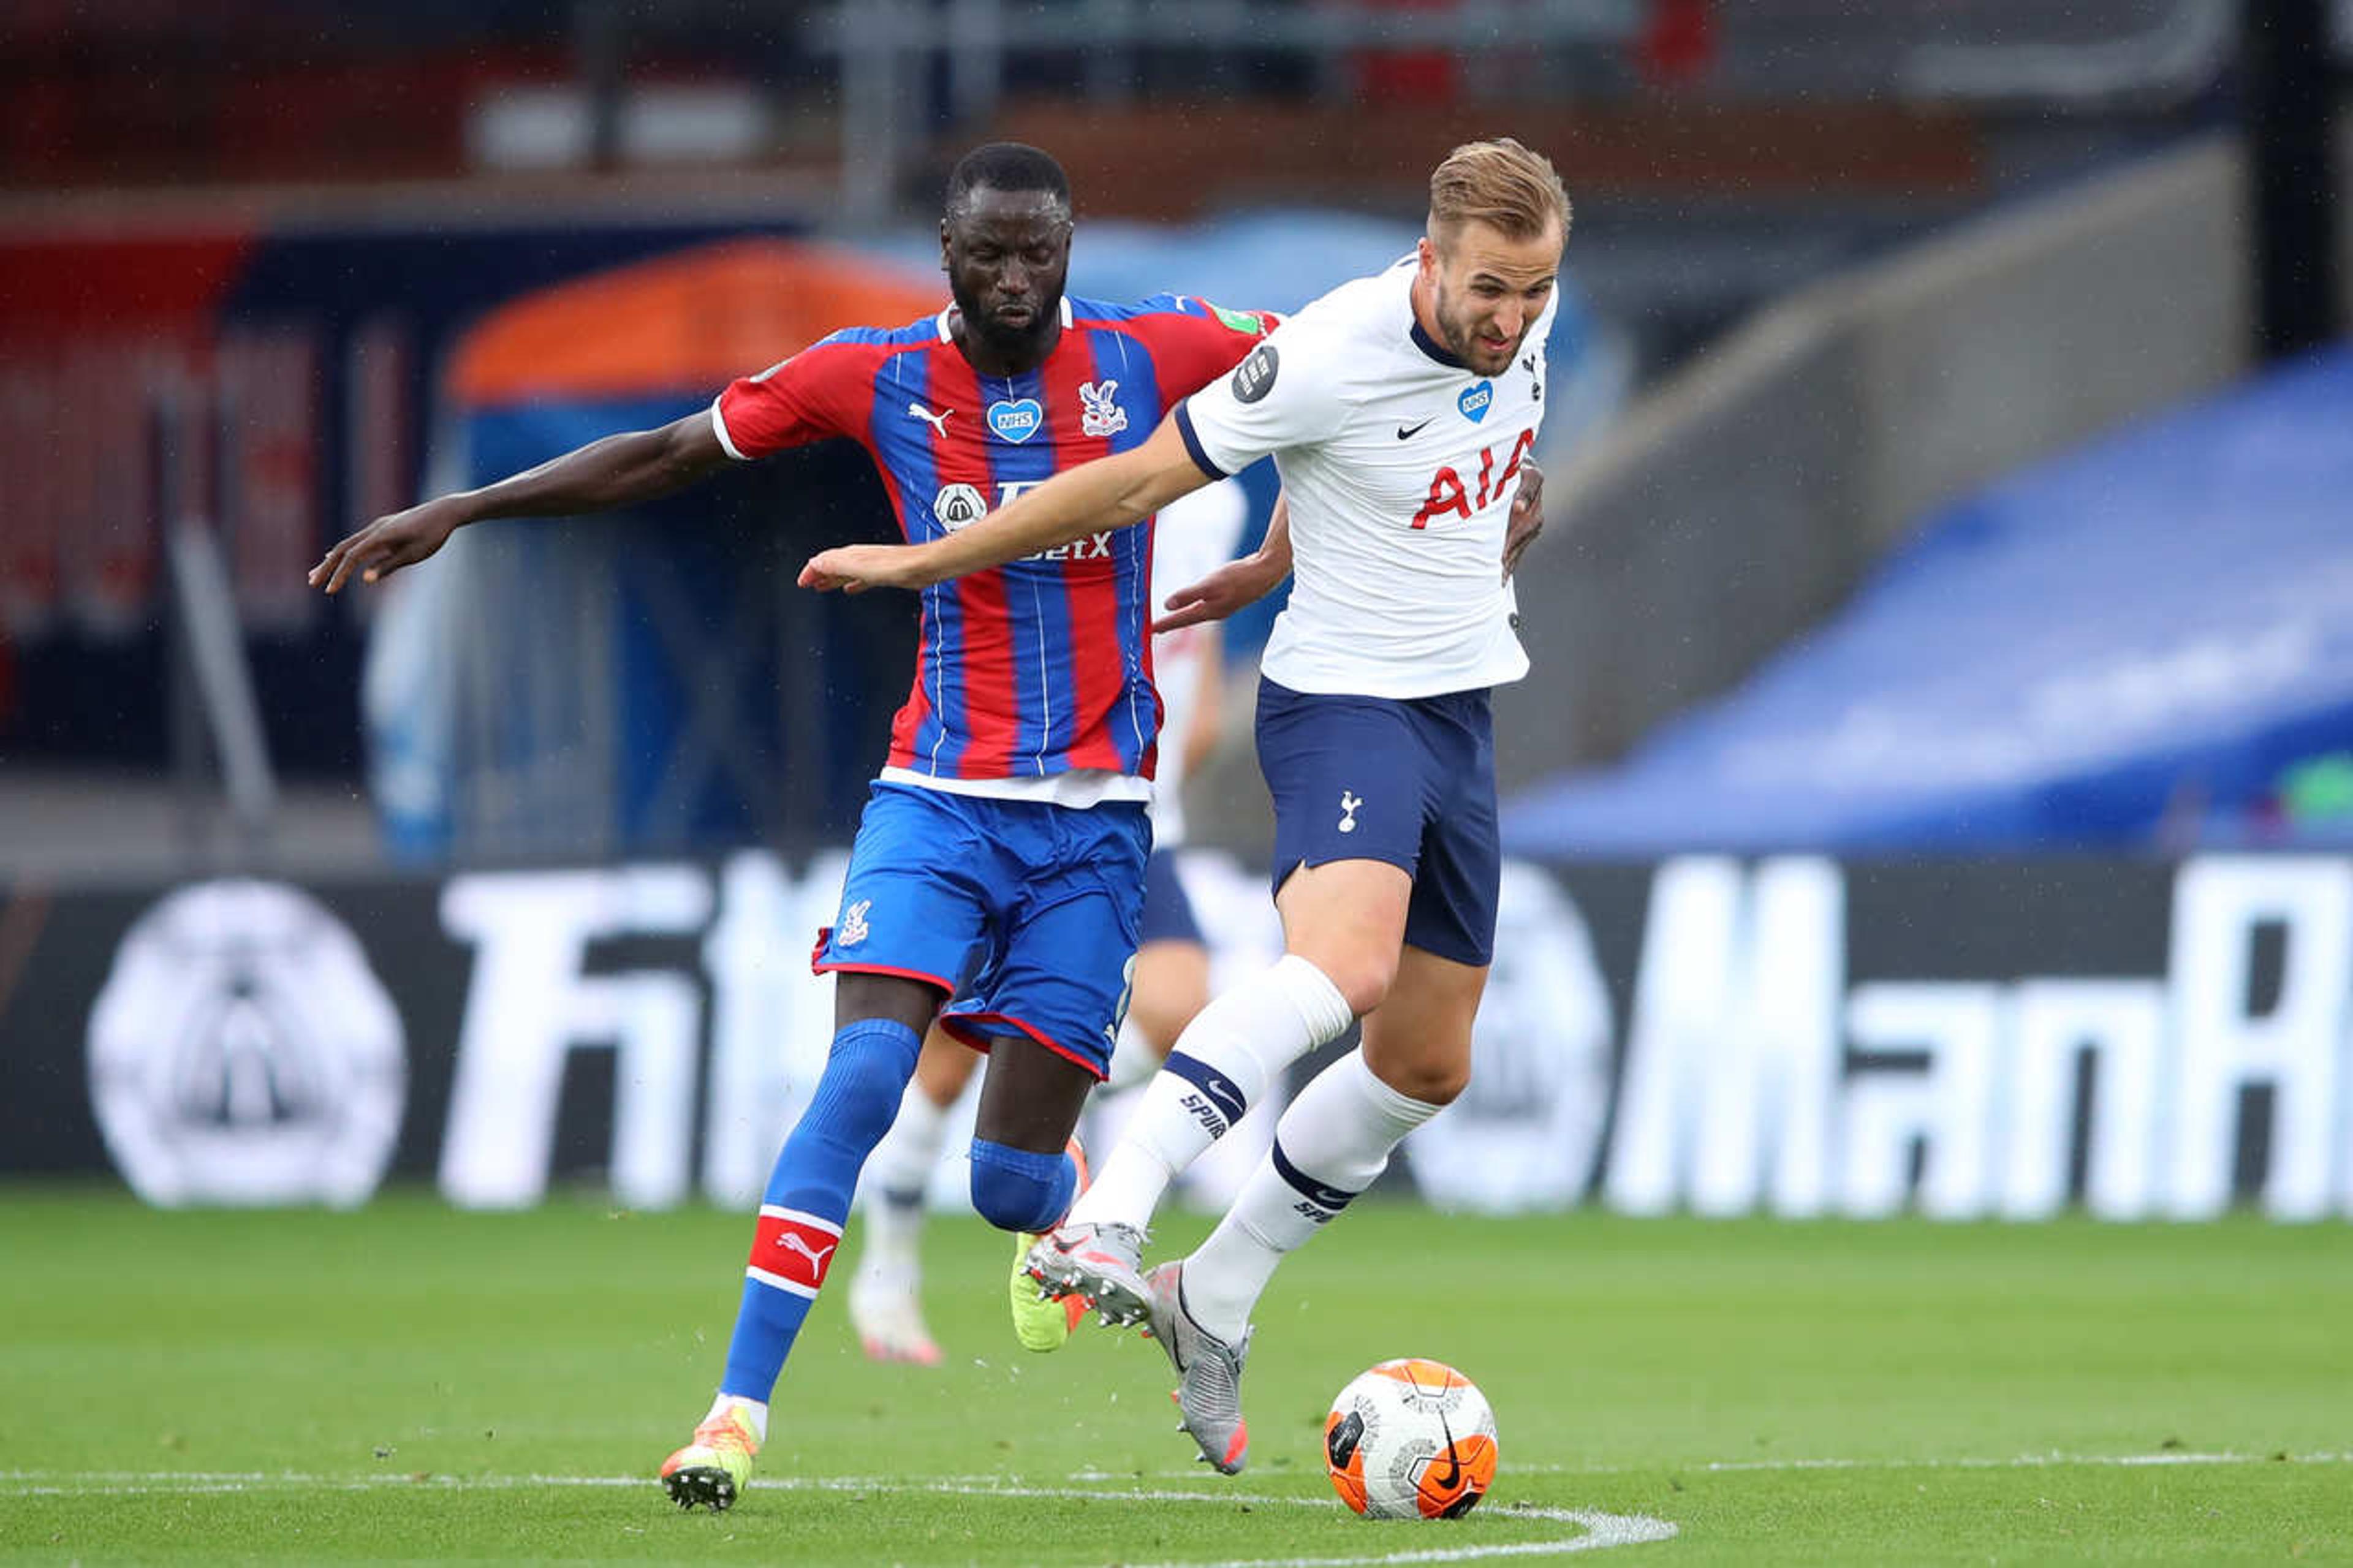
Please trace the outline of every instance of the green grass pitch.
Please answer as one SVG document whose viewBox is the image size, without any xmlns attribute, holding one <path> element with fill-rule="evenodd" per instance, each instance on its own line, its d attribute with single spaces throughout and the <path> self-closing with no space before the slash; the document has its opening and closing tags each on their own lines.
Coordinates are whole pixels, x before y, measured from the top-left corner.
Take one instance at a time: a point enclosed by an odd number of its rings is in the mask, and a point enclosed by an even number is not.
<svg viewBox="0 0 2353 1568">
<path fill-rule="evenodd" d="M 650 1477 L 708 1403 L 735 1298 L 748 1220 L 709 1211 L 630 1215 L 573 1198 L 525 1215 L 461 1215 L 412 1194 L 353 1213 L 158 1213 L 113 1194 L 0 1188 L 0 1563 L 515 1561 L 949 1564 L 1517 1563 L 1584 1552 L 1598 1562 L 1816 1564 L 2353 1561 L 2353 1239 L 2343 1226 L 2026 1226 L 1440 1217 L 1408 1204 L 1367 1203 L 1287 1265 L 1263 1305 L 1246 1394 L 1254 1435 L 1250 1469 L 1229 1479 L 1190 1462 L 1156 1349 L 1092 1326 L 1058 1355 L 1022 1353 L 1003 1321 L 1008 1242 L 968 1217 L 933 1222 L 928 1307 L 949 1361 L 936 1370 L 866 1364 L 829 1291 L 787 1372 L 758 1479 L 731 1514 L 679 1514 Z M 1332 1394 L 1366 1364 L 1405 1353 L 1451 1361 L 1482 1384 L 1499 1415 L 1503 1468 L 1486 1506 L 1459 1522 L 1370 1524 L 1342 1510 L 1320 1470 L 1319 1424 Z M 1155 1252 L 1191 1243 L 1202 1222 L 1173 1215 Z"/>
</svg>

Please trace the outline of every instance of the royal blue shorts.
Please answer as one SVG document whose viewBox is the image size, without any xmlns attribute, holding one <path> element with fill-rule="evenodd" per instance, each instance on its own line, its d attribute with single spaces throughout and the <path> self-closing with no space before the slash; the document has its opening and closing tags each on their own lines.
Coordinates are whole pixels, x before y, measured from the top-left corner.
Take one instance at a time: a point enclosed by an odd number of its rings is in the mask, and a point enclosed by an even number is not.
<svg viewBox="0 0 2353 1568">
<path fill-rule="evenodd" d="M 1018 1032 L 1103 1077 L 1125 1010 L 1134 956 L 1140 937 L 1150 825 L 1142 803 L 1113 802 L 1086 809 L 967 795 L 876 782 L 860 819 L 835 923 L 820 935 L 813 969 L 900 975 L 930 983 L 955 995 L 943 1020 L 956 1037 L 983 1050 L 993 1037 Z"/>
<path fill-rule="evenodd" d="M 1205 941 L 1194 910 L 1183 884 L 1172 852 L 1155 848 L 1149 857 L 1145 876 L 1140 943 L 1179 942 L 1198 944 Z"/>
<path fill-rule="evenodd" d="M 1492 961 L 1501 873 L 1490 704 L 1486 689 L 1410 700 L 1300 693 L 1261 678 L 1256 717 L 1258 757 L 1273 801 L 1276 826 L 1272 875 L 1276 890 L 1295 868 L 1356 858 L 1398 865 L 1414 879 L 1404 942 L 1449 960 L 1483 967 Z"/>
</svg>

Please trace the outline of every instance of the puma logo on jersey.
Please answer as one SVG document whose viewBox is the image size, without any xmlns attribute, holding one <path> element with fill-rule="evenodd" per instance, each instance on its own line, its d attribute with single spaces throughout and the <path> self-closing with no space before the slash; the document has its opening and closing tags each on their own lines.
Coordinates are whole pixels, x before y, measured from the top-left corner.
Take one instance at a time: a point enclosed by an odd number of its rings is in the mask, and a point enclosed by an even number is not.
<svg viewBox="0 0 2353 1568">
<path fill-rule="evenodd" d="M 1337 825 L 1338 832 L 1350 833 L 1357 830 L 1354 814 L 1364 804 L 1363 800 L 1344 788 L 1340 802 L 1342 816 Z"/>
<path fill-rule="evenodd" d="M 934 414 L 921 403 L 911 401 L 907 406 L 907 414 L 931 424 L 939 437 L 944 438 L 945 434 L 944 427 L 945 422 L 955 411 L 952 408 Z"/>
</svg>

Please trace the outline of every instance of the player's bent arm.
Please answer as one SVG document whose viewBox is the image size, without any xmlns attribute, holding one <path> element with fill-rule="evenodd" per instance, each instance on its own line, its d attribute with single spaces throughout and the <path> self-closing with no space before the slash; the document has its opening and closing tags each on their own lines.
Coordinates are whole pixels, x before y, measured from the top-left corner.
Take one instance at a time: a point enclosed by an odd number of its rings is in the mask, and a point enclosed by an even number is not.
<svg viewBox="0 0 2353 1568">
<path fill-rule="evenodd" d="M 881 586 L 919 588 L 1023 558 L 1090 535 L 1128 526 L 1214 479 L 1192 458 L 1172 415 L 1139 447 L 1065 470 L 959 531 L 919 544 L 844 546 L 820 552 L 806 564 L 797 579 L 803 587 L 855 591 Z"/>
<path fill-rule="evenodd" d="M 1168 613 L 1153 621 L 1155 634 L 1224 619 L 1267 595 L 1291 574 L 1293 557 L 1289 536 L 1287 495 L 1279 494 L 1262 542 L 1257 550 L 1227 563 L 1206 577 L 1167 595 L 1163 606 Z"/>
<path fill-rule="evenodd" d="M 601 438 L 530 469 L 476 489 L 442 496 L 380 519 L 338 542 L 308 574 L 309 583 L 337 593 L 355 572 L 371 583 L 434 554 L 458 527 L 487 519 L 570 515 L 607 510 L 673 494 L 730 461 L 706 413 L 696 413 L 653 430 L 625 433 Z"/>
</svg>

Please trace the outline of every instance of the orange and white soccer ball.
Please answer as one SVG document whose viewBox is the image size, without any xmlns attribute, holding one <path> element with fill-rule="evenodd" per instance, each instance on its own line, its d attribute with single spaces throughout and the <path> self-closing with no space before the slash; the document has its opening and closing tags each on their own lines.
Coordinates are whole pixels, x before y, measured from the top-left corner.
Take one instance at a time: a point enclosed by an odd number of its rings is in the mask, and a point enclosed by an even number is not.
<svg viewBox="0 0 2353 1568">
<path fill-rule="evenodd" d="M 1498 1450 L 1495 1421 L 1485 1397 L 1462 1373 L 1441 1363 L 1409 1357 L 1381 1363 L 1353 1380 L 1336 1397 L 1324 1426 L 1326 1470 L 1340 1497 L 1355 1512 L 1374 1519 L 1455 1518 L 1473 1509 L 1489 1489 L 1496 1471 Z"/>
</svg>

